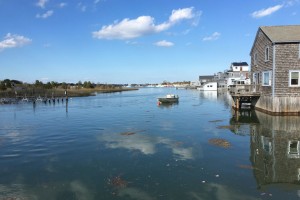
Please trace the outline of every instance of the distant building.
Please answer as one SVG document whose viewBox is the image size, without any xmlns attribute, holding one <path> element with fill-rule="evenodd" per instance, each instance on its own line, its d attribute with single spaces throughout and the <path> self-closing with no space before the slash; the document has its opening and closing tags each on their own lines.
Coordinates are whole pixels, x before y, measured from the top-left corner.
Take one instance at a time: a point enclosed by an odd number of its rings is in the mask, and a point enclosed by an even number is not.
<svg viewBox="0 0 300 200">
<path fill-rule="evenodd" d="M 231 62 L 230 70 L 226 71 L 227 78 L 225 79 L 227 80 L 226 82 L 228 87 L 235 84 L 235 80 L 236 81 L 242 80 L 247 81 L 248 84 L 250 84 L 249 71 L 249 66 L 247 62 L 233 62 L 232 64 Z"/>
<path fill-rule="evenodd" d="M 203 85 L 207 83 L 216 81 L 215 76 L 213 75 L 206 75 L 204 76 L 199 76 L 199 79 L 200 85 Z"/>
<path fill-rule="evenodd" d="M 293 26 L 265 26 L 259 27 L 250 53 L 251 59 L 251 63 L 252 83 L 255 84 L 253 91 L 262 93 L 255 106 L 258 109 L 273 113 L 294 113 L 298 114 L 300 111 L 300 25 L 295 25 Z"/>
</svg>

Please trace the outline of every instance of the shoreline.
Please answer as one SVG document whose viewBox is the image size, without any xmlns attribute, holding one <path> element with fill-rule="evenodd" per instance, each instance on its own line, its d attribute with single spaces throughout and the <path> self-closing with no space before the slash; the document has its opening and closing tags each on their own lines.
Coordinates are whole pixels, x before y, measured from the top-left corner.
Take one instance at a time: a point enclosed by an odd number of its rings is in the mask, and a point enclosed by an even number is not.
<svg viewBox="0 0 300 200">
<path fill-rule="evenodd" d="M 33 88 L 29 88 L 31 89 L 17 91 L 9 90 L 0 92 L 0 97 L 1 99 L 10 98 L 18 99 L 23 98 L 28 98 L 32 99 L 40 97 L 41 98 L 45 98 L 47 99 L 52 98 L 73 97 L 80 97 L 95 96 L 97 92 L 98 93 L 109 93 L 122 92 L 138 90 L 138 88 L 96 88 L 84 89 L 86 88 L 78 89 L 47 89 Z"/>
</svg>

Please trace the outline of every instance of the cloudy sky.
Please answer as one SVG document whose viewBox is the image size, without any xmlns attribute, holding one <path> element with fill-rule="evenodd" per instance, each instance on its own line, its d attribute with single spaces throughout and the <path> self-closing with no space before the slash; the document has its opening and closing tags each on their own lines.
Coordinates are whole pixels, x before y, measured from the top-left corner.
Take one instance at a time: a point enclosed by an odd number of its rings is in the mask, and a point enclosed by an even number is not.
<svg viewBox="0 0 300 200">
<path fill-rule="evenodd" d="M 249 54 L 258 26 L 285 25 L 291 25 L 300 24 L 300 0 L 225 0 L 221 1 L 217 0 L 206 1 L 200 0 L 91 0 L 0 0 L 0 80 L 8 78 L 27 82 L 42 81 L 75 82 L 88 80 L 97 83 L 159 83 L 165 81 L 196 81 L 199 75 L 209 75 L 227 69 L 231 62 L 242 61 L 250 62 Z"/>
</svg>

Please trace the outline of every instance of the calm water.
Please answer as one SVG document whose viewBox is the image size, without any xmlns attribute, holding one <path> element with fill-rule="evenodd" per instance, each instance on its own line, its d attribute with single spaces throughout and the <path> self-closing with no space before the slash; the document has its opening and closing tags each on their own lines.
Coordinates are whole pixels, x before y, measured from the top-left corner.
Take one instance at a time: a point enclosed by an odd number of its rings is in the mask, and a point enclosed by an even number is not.
<svg viewBox="0 0 300 200">
<path fill-rule="evenodd" d="M 273 117 L 257 112 L 232 113 L 230 98 L 224 94 L 205 93 L 194 90 L 184 90 L 149 88 L 136 91 L 108 94 L 99 94 L 93 97 L 73 98 L 67 103 L 38 104 L 0 105 L 0 200 L 16 199 L 33 200 L 37 199 L 48 200 L 100 200 L 120 199 L 129 200 L 181 200 L 185 199 L 196 200 L 224 200 L 280 199 L 300 199 L 300 163 L 299 159 L 300 121 L 298 117 Z M 180 103 L 170 106 L 158 106 L 156 98 L 172 92 L 180 96 Z"/>
</svg>

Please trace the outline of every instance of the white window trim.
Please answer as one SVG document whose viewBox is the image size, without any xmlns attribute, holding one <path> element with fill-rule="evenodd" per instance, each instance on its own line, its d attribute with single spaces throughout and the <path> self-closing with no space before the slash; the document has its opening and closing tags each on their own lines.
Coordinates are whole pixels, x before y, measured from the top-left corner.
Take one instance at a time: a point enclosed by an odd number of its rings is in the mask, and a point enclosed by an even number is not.
<svg viewBox="0 0 300 200">
<path fill-rule="evenodd" d="M 271 86 L 272 84 L 272 72 L 270 71 L 263 71 L 262 74 L 262 86 Z M 269 75 L 269 77 L 268 84 L 265 84 L 265 74 L 268 73 Z"/>
<path fill-rule="evenodd" d="M 265 62 L 269 61 L 270 54 L 270 50 L 269 46 L 266 46 L 265 51 Z"/>
<path fill-rule="evenodd" d="M 290 70 L 289 73 L 289 87 L 300 87 L 300 70 Z M 299 73 L 298 80 L 298 85 L 291 85 L 291 73 L 294 72 L 298 72 Z"/>
</svg>

